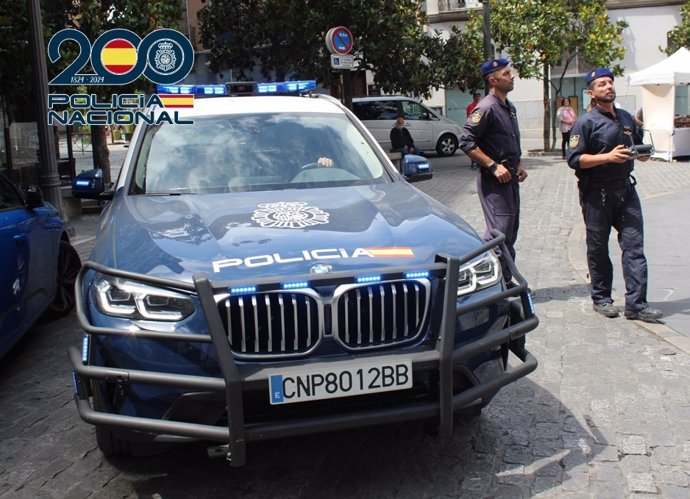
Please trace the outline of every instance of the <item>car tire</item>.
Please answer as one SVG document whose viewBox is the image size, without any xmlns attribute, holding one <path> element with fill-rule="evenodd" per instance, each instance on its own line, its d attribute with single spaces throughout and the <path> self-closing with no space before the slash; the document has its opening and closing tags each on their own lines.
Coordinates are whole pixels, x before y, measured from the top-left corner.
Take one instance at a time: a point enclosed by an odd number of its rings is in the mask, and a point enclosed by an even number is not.
<svg viewBox="0 0 690 499">
<path fill-rule="evenodd" d="M 96 425 L 95 428 L 97 446 L 103 455 L 107 457 L 128 457 L 132 455 L 132 450 L 129 442 L 122 440 L 115 436 L 111 429 L 106 427 Z M 111 412 L 109 405 L 105 400 L 100 387 L 95 383 L 93 383 L 93 398 L 94 410 L 101 412 Z"/>
<path fill-rule="evenodd" d="M 437 142 L 436 151 L 439 156 L 450 156 L 454 155 L 458 147 L 458 141 L 457 137 L 452 134 L 448 133 L 441 136 Z"/>
<path fill-rule="evenodd" d="M 45 314 L 47 319 L 55 319 L 63 317 L 69 314 L 75 306 L 75 293 L 74 288 L 77 275 L 81 267 L 81 260 L 76 250 L 67 241 L 61 240 L 59 244 L 57 270 L 57 283 L 55 295 L 52 301 L 48 307 Z"/>
</svg>

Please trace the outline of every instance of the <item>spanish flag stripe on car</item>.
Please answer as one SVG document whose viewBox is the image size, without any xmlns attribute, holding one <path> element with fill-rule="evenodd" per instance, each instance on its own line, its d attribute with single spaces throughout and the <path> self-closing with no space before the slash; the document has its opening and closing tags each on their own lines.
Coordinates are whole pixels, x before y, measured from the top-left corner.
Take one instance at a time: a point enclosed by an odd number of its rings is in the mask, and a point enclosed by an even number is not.
<svg viewBox="0 0 690 499">
<path fill-rule="evenodd" d="M 387 248 L 366 248 L 366 251 L 370 252 L 373 255 L 383 257 L 410 257 L 414 256 L 412 249 L 408 247 L 391 247 Z"/>
</svg>

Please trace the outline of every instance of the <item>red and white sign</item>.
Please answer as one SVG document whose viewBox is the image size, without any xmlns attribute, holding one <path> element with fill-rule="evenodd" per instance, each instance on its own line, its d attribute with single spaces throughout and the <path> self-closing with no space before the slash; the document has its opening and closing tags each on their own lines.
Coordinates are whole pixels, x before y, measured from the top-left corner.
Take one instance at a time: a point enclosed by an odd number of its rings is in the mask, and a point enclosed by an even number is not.
<svg viewBox="0 0 690 499">
<path fill-rule="evenodd" d="M 348 54 L 353 49 L 353 38 L 351 33 L 345 26 L 339 26 L 330 29 L 326 35 L 326 44 L 327 48 L 331 54 L 342 55 Z"/>
</svg>

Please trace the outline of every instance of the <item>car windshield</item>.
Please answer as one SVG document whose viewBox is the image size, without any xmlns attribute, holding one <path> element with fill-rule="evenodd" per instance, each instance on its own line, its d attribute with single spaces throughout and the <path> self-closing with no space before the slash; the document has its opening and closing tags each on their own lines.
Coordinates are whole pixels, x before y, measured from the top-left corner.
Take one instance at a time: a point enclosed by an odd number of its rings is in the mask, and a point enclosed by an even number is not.
<svg viewBox="0 0 690 499">
<path fill-rule="evenodd" d="M 146 130 L 138 157 L 130 192 L 134 194 L 193 194 L 220 192 L 357 185 L 385 182 L 391 177 L 362 134 L 344 115 L 308 113 L 256 114 L 195 117 L 193 125 L 165 124 L 150 127 Z"/>
</svg>

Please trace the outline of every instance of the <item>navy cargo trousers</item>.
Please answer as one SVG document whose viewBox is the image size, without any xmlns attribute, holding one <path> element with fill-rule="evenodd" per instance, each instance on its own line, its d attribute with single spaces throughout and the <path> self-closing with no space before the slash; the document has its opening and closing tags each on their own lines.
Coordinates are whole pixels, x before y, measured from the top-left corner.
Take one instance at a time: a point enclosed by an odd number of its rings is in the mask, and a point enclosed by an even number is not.
<svg viewBox="0 0 690 499">
<path fill-rule="evenodd" d="M 519 185 L 516 179 L 502 185 L 491 174 L 482 172 L 477 177 L 477 189 L 487 227 L 484 237 L 486 241 L 493 239 L 491 229 L 497 229 L 506 236 L 505 243 L 511 258 L 514 262 L 516 254 L 514 246 L 518 236 L 520 208 L 520 198 Z M 512 278 L 512 273 L 506 264 L 500 247 L 496 247 L 495 251 L 501 264 L 504 281 L 509 282 Z"/>
<path fill-rule="evenodd" d="M 612 301 L 611 297 L 613 276 L 613 269 L 609 254 L 609 239 L 612 226 L 618 233 L 618 242 L 622 252 L 622 268 L 626 288 L 625 301 L 625 309 L 631 311 L 639 311 L 647 305 L 647 284 L 648 280 L 647 263 L 644 253 L 643 219 L 640 201 L 633 183 L 624 185 L 600 185 L 590 186 L 585 190 L 580 189 L 580 202 L 586 228 L 587 259 L 591 282 L 591 296 L 594 303 L 599 304 Z"/>
</svg>

